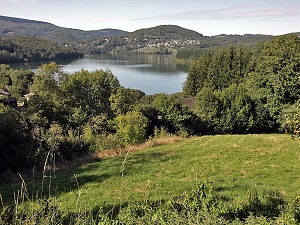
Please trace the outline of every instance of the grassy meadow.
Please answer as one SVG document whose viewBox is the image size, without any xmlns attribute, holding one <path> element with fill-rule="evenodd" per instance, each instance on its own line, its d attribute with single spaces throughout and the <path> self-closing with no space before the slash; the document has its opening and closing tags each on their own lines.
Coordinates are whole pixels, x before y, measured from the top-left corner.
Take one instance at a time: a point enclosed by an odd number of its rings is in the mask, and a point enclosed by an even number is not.
<svg viewBox="0 0 300 225">
<path fill-rule="evenodd" d="M 13 182 L 0 184 L 0 208 L 17 202 L 34 203 L 39 196 L 55 196 L 55 200 L 62 213 L 68 214 L 79 212 L 94 212 L 101 209 L 109 210 L 116 208 L 125 208 L 129 205 L 147 201 L 165 203 L 172 199 L 179 199 L 187 193 L 191 192 L 198 184 L 207 183 L 212 187 L 212 191 L 217 198 L 222 200 L 223 204 L 234 206 L 243 204 L 247 195 L 252 191 L 261 195 L 265 193 L 274 191 L 287 201 L 292 201 L 300 195 L 300 157 L 299 140 L 293 140 L 290 135 L 276 134 L 267 134 L 263 135 L 222 135 L 195 137 L 177 140 L 172 143 L 144 148 L 138 151 L 133 148 L 128 148 L 123 154 L 89 163 L 74 168 L 64 169 L 56 168 L 45 172 L 44 180 L 40 174 L 33 177 L 22 175 Z"/>
</svg>

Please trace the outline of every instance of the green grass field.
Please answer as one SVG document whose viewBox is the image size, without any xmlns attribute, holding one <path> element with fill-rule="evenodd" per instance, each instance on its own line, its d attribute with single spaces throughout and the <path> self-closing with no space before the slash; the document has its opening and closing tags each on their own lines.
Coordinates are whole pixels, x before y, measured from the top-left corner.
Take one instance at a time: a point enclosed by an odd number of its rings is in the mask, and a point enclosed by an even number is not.
<svg viewBox="0 0 300 225">
<path fill-rule="evenodd" d="M 89 208 L 103 203 L 108 204 L 123 204 L 129 201 L 139 201 L 145 198 L 158 200 L 178 196 L 192 188 L 198 183 L 205 180 L 211 182 L 220 195 L 234 199 L 244 194 L 249 190 L 279 190 L 284 196 L 293 197 L 300 193 L 300 154 L 299 141 L 293 140 L 287 135 L 270 134 L 266 135 L 227 135 L 207 136 L 184 139 L 175 143 L 146 149 L 127 155 L 105 159 L 101 161 L 87 164 L 74 169 L 52 172 L 51 187 L 51 193 L 57 194 L 64 208 L 72 209 L 79 200 L 81 206 Z M 13 193 L 9 194 L 18 184 L 2 185 L 0 191 L 5 202 Z M 35 193 L 39 188 L 40 180 L 29 181 L 25 183 L 29 191 Z M 45 186 L 47 190 L 50 178 L 46 178 Z M 33 190 L 33 182 L 36 188 Z"/>
<path fill-rule="evenodd" d="M 271 190 L 279 191 L 287 199 L 293 199 L 300 194 L 300 155 L 299 140 L 293 140 L 290 135 L 269 134 L 265 135 L 225 135 L 207 136 L 184 139 L 174 143 L 145 149 L 125 155 L 105 159 L 99 162 L 90 163 L 73 169 L 52 171 L 52 178 L 44 178 L 44 192 L 47 193 L 49 187 L 50 195 L 55 195 L 63 211 L 70 212 L 75 211 L 79 208 L 90 210 L 104 206 L 125 206 L 129 203 L 147 200 L 160 201 L 167 201 L 168 199 L 180 197 L 183 193 L 188 192 L 198 184 L 204 181 L 211 182 L 214 190 L 219 197 L 227 201 L 237 203 L 243 200 L 245 195 L 250 191 L 254 190 L 260 193 Z M 5 204 L 14 198 L 13 191 L 21 187 L 21 182 L 16 182 L 0 186 L 0 193 Z M 40 194 L 41 179 L 36 178 L 25 181 L 28 199 L 33 199 Z"/>
</svg>

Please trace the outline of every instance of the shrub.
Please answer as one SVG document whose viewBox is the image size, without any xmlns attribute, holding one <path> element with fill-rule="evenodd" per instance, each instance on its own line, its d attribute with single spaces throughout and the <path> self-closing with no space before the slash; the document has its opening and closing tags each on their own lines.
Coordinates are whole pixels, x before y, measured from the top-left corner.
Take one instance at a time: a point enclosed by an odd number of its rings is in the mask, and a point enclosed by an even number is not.
<svg viewBox="0 0 300 225">
<path fill-rule="evenodd" d="M 148 119 L 139 112 L 137 111 L 131 111 L 133 112 L 129 112 L 124 115 L 119 115 L 116 119 L 118 128 L 117 130 L 117 134 L 116 134 L 120 139 L 120 141 L 124 146 L 129 145 L 139 144 L 146 140 L 146 130 L 148 123 Z"/>
</svg>

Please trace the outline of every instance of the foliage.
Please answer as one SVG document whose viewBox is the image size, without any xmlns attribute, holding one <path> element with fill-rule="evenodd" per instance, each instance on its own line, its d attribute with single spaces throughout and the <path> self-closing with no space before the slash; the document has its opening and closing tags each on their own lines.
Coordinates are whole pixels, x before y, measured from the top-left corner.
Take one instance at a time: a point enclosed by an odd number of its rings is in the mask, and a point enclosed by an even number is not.
<svg viewBox="0 0 300 225">
<path fill-rule="evenodd" d="M 12 63 L 33 61 L 44 60 L 65 59 L 82 57 L 84 54 L 80 53 L 74 48 L 66 46 L 62 47 L 55 43 L 44 39 L 32 37 L 14 37 L 12 38 L 0 38 L 0 63 Z"/>
<path fill-rule="evenodd" d="M 299 57 L 300 51 L 299 46 L 299 38 L 295 35 L 283 35 L 266 42 L 262 43 L 253 49 L 242 46 L 233 46 L 207 51 L 202 53 L 199 59 L 192 64 L 186 81 L 183 87 L 183 92 L 185 96 L 190 97 L 196 96 L 196 110 L 201 119 L 207 124 L 207 131 L 219 133 L 264 132 L 278 132 L 283 123 L 282 112 L 288 110 L 295 102 L 299 100 Z"/>
<path fill-rule="evenodd" d="M 290 133 L 294 133 L 299 139 L 300 135 L 300 100 L 297 101 L 297 102 L 289 107 L 287 107 L 284 109 L 283 110 L 280 119 L 282 122 L 282 128 L 286 130 L 286 131 Z"/>
<path fill-rule="evenodd" d="M 127 145 L 140 144 L 146 139 L 146 130 L 148 123 L 147 118 L 137 111 L 132 111 L 123 115 L 123 114 L 117 116 L 116 120 L 118 129 L 117 130 L 117 134 L 116 134 L 120 139 L 120 143 L 124 144 L 125 146 Z"/>
<path fill-rule="evenodd" d="M 300 52 L 300 39 L 295 35 L 287 35 L 283 36 L 280 36 L 262 45 L 260 51 L 259 55 L 254 58 L 254 71 L 248 75 L 257 82 L 254 87 L 260 95 L 258 98 L 264 100 L 267 108 L 269 108 L 271 116 L 277 118 L 283 108 L 287 105 L 294 104 L 300 97 L 299 87 L 300 83 L 299 76 L 300 78 L 300 66 L 299 62 Z"/>
<path fill-rule="evenodd" d="M 142 91 L 127 88 L 121 87 L 117 89 L 116 93 L 111 96 L 110 99 L 111 104 L 111 108 L 114 112 L 117 115 L 121 114 L 125 114 L 133 110 L 139 101 L 145 94 L 146 93 L 140 92 Z"/>
<path fill-rule="evenodd" d="M 222 89 L 228 87 L 234 83 L 238 84 L 238 83 L 242 82 L 244 76 L 246 75 L 251 57 L 250 48 L 242 46 L 231 46 L 227 48 L 221 48 L 215 51 L 208 51 L 204 54 L 192 65 L 190 70 L 186 81 L 183 87 L 183 93 L 187 96 L 194 96 L 204 87 L 208 87 L 214 89 Z"/>
<path fill-rule="evenodd" d="M 0 143 L 1 147 L 0 154 L 1 160 L 0 171 L 3 171 L 7 169 L 15 170 L 19 170 L 25 167 L 28 167 L 33 165 L 35 158 L 35 154 L 34 150 L 36 147 L 32 140 L 29 132 L 26 128 L 26 125 L 21 115 L 14 109 L 8 107 L 4 107 L 1 103 L 0 105 Z"/>
<path fill-rule="evenodd" d="M 201 129 L 201 125 L 200 121 L 196 115 L 191 111 L 187 108 L 180 104 L 173 96 L 164 94 L 159 94 L 153 99 L 152 104 L 152 108 L 149 109 L 155 114 L 151 116 L 153 122 L 154 122 L 152 126 L 154 127 L 167 129 L 167 132 L 181 134 L 179 133 L 185 132 L 189 135 L 194 135 L 198 133 Z M 156 117 L 157 118 L 153 118 L 153 116 Z"/>
<path fill-rule="evenodd" d="M 208 37 L 204 37 L 202 38 L 200 43 L 196 45 L 192 45 L 185 48 L 178 49 L 176 56 L 176 61 L 181 61 L 190 62 L 198 59 L 209 51 L 213 51 L 217 50 L 221 47 L 237 46 L 241 45 L 246 46 L 253 48 L 259 43 L 264 42 L 266 42 L 273 38 L 272 36 L 264 35 L 253 35 L 249 34 L 241 35 L 229 35 L 223 34 L 221 35 L 214 36 Z"/>
<path fill-rule="evenodd" d="M 208 129 L 213 129 L 209 132 L 218 133 L 248 133 L 253 131 L 254 127 L 254 123 L 255 117 L 254 113 L 255 111 L 253 102 L 251 100 L 250 96 L 248 96 L 245 88 L 241 85 L 237 86 L 238 85 L 234 84 L 229 87 L 224 89 L 221 91 L 216 91 L 212 92 L 209 88 L 203 88 L 201 92 L 197 95 L 196 100 L 196 110 L 201 120 L 209 124 Z"/>
<path fill-rule="evenodd" d="M 115 94 L 120 86 L 119 82 L 112 72 L 108 70 L 104 71 L 102 70 L 98 70 L 91 72 L 84 70 L 82 70 L 65 76 L 60 80 L 62 92 L 62 95 L 64 99 L 64 103 L 69 110 L 80 108 L 83 112 L 87 113 L 88 116 L 91 115 L 95 116 L 101 114 L 106 114 L 110 117 L 111 113 L 110 101 L 109 100 L 113 94 Z"/>
<path fill-rule="evenodd" d="M 89 72 L 83 70 L 72 74 L 68 74 L 63 71 L 61 67 L 54 63 L 42 65 L 34 75 L 30 72 L 13 70 L 6 66 L 2 65 L 0 78 L 5 82 L 5 90 L 24 101 L 24 106 L 17 107 L 16 109 L 8 109 L 4 110 L 1 115 L 3 120 L 3 139 L 0 140 L 3 147 L 3 156 L 11 163 L 3 163 L 2 172 L 8 169 L 16 170 L 34 164 L 41 165 L 40 159 L 45 158 L 49 151 L 58 159 L 71 159 L 86 152 L 90 149 L 95 148 L 95 138 L 104 134 L 115 133 L 115 130 L 110 121 L 114 119 L 110 103 L 110 99 L 112 95 L 116 94 L 118 89 L 121 88 L 118 81 L 109 70 Z M 22 147 L 26 148 L 27 159 L 23 159 L 23 153 L 18 150 Z M 22 95 L 30 92 L 31 93 L 27 101 Z M 11 130 L 11 138 L 8 138 L 5 129 Z M 24 166 L 14 166 L 14 159 L 19 163 Z M 138 94 L 132 91 L 133 102 Z M 13 126 L 19 132 L 14 132 Z M 14 112 L 9 115 L 10 110 Z"/>
</svg>

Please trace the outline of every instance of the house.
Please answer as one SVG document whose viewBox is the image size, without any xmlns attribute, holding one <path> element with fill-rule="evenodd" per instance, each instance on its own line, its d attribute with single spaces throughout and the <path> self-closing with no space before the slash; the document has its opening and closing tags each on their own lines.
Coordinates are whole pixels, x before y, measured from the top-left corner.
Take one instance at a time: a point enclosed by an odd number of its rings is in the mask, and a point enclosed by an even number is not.
<svg viewBox="0 0 300 225">
<path fill-rule="evenodd" d="M 195 99 L 196 98 L 182 98 L 181 100 L 181 104 L 186 106 L 191 109 L 192 108 L 194 107 Z"/>
<path fill-rule="evenodd" d="M 4 103 L 4 105 L 8 105 L 12 107 L 16 107 L 17 105 L 17 99 L 13 97 L 11 97 L 11 94 L 9 92 L 2 89 L 0 89 L 0 102 Z"/>
</svg>

